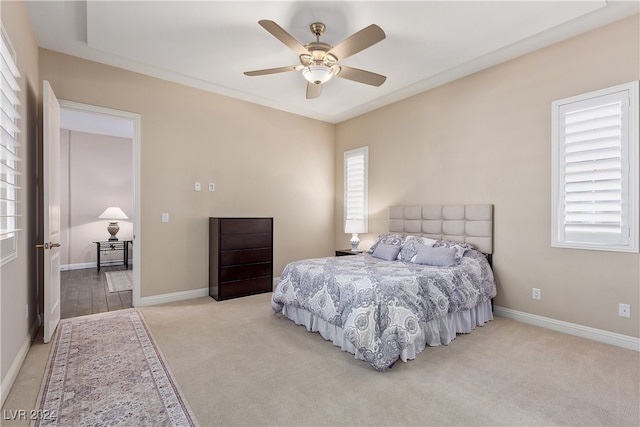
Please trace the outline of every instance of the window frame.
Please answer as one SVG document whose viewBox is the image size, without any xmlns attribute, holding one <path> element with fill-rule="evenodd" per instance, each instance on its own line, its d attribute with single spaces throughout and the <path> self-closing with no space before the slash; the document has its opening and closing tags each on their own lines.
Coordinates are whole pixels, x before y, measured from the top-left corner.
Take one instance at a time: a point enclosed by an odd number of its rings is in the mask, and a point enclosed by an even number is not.
<svg viewBox="0 0 640 427">
<path fill-rule="evenodd" d="M 638 253 L 639 248 L 639 209 L 638 180 L 640 164 L 638 144 L 639 124 L 639 81 L 623 84 L 559 100 L 552 102 L 552 230 L 551 247 Z M 620 170 L 621 174 L 620 185 L 620 233 L 606 233 L 593 230 L 589 232 L 572 232 L 566 230 L 565 217 L 567 213 L 566 202 L 565 160 L 566 142 L 564 137 L 565 123 L 564 119 L 567 115 L 584 110 L 611 104 L 611 99 L 616 99 L 620 104 Z M 606 157 L 600 157 L 596 159 L 601 161 Z M 599 223 L 595 220 L 591 225 Z M 594 185 L 592 192 L 596 190 Z"/>
<path fill-rule="evenodd" d="M 343 226 L 349 220 L 362 221 L 364 233 L 368 233 L 368 151 L 369 153 L 368 146 L 362 147 L 350 150 L 344 152 L 344 196 L 343 200 L 344 208 L 344 221 Z M 363 169 L 361 178 L 363 182 L 361 196 L 363 205 L 361 215 L 356 217 L 349 213 L 353 209 L 350 209 L 349 194 L 349 175 L 349 160 L 358 157 L 363 157 Z"/>
<path fill-rule="evenodd" d="M 18 94 L 21 90 L 19 82 L 20 74 L 17 65 L 17 54 L 4 27 L 0 23 L 0 30 L 1 36 L 0 45 L 0 77 L 2 85 L 0 112 L 3 124 L 0 124 L 0 149 L 4 158 L 0 163 L 0 209 L 0 266 L 4 265 L 18 257 L 18 251 L 19 213 L 18 208 L 21 201 L 18 196 L 20 188 L 18 179 L 21 174 L 21 160 L 18 155 L 20 146 L 19 135 L 21 131 L 19 110 L 20 103 Z"/>
</svg>

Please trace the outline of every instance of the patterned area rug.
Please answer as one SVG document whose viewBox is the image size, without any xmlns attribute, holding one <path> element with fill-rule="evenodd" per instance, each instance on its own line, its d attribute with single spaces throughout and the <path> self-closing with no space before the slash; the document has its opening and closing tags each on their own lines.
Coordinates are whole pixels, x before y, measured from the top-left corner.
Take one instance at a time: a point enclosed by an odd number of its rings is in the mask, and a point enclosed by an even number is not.
<svg viewBox="0 0 640 427">
<path fill-rule="evenodd" d="M 31 426 L 75 426 L 79 425 L 128 426 L 195 426 L 197 422 L 154 341 L 142 316 L 137 310 L 73 319 L 60 323 L 47 366 L 35 413 L 42 415 Z"/>
<path fill-rule="evenodd" d="M 105 272 L 106 280 L 107 278 L 108 288 L 110 293 L 124 291 L 132 289 L 133 277 L 132 279 L 133 271 L 131 270 L 125 270 L 121 271 Z"/>
</svg>

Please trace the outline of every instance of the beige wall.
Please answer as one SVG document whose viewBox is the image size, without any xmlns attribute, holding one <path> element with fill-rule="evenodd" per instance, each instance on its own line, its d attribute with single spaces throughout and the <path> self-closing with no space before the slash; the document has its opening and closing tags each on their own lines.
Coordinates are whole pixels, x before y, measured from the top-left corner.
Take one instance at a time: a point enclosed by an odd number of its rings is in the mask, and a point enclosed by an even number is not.
<svg viewBox="0 0 640 427">
<path fill-rule="evenodd" d="M 37 280 L 36 235 L 37 154 L 38 104 L 42 78 L 50 81 L 59 98 L 142 114 L 141 179 L 141 297 L 207 287 L 207 216 L 273 216 L 275 220 L 275 276 L 290 260 L 331 254 L 334 248 L 348 247 L 348 237 L 342 231 L 342 157 L 344 150 L 370 145 L 370 234 L 361 236 L 365 248 L 386 228 L 386 207 L 392 204 L 439 203 L 493 203 L 495 207 L 495 270 L 499 288 L 497 305 L 635 337 L 640 336 L 638 317 L 640 310 L 640 260 L 638 255 L 550 248 L 550 104 L 553 100 L 640 78 L 637 16 L 525 56 L 335 126 L 45 50 L 38 51 L 24 2 L 0 2 L 0 16 L 19 54 L 17 63 L 23 75 L 20 111 L 25 124 L 23 156 L 23 217 L 19 245 L 20 257 L 0 270 L 1 372 L 3 389 L 29 343 L 31 326 L 36 325 Z M 619 301 L 632 304 L 632 319 L 622 319 L 616 315 Z M 194 181 L 217 183 L 215 193 L 193 191 Z M 534 286 L 542 289 L 542 301 L 533 301 L 530 295 Z M 160 221 L 161 212 L 169 212 L 172 220 L 164 225 Z"/>
<path fill-rule="evenodd" d="M 330 255 L 334 247 L 334 152 L 335 127 L 329 124 L 84 60 L 40 49 L 40 77 L 51 82 L 57 98 L 141 114 L 141 233 L 138 242 L 141 252 L 141 297 L 208 288 L 208 216 L 274 216 L 274 275 L 278 277 L 287 262 L 306 257 Z M 203 182 L 203 192 L 194 192 L 194 181 Z M 161 223 L 161 213 L 170 213 L 170 223 Z M 216 191 L 211 193 L 206 190 L 207 182 L 215 182 Z"/>
<path fill-rule="evenodd" d="M 131 240 L 133 235 L 133 143 L 131 139 L 69 130 L 63 129 L 61 133 L 61 161 L 60 166 L 61 178 L 61 264 L 67 268 L 86 268 L 88 264 L 96 264 L 96 247 L 93 242 L 99 240 L 107 240 L 110 236 L 107 230 L 108 221 L 97 218 L 108 206 L 119 206 L 130 219 L 118 221 L 120 228 L 117 237 L 121 240 Z M 106 262 L 111 260 L 122 261 L 122 251 L 104 253 L 100 262 Z"/>
<path fill-rule="evenodd" d="M 13 380 L 20 366 L 21 359 L 29 348 L 30 334 L 37 325 L 37 260 L 34 245 L 37 239 L 36 230 L 35 204 L 37 185 L 37 166 L 38 96 L 39 92 L 38 75 L 38 50 L 28 17 L 25 2 L 1 2 L 0 18 L 17 52 L 17 64 L 22 76 L 20 80 L 22 91 L 19 95 L 21 103 L 19 110 L 23 132 L 19 136 L 19 140 L 23 145 L 18 151 L 23 160 L 19 166 L 23 174 L 17 178 L 22 188 L 18 196 L 22 202 L 18 208 L 24 216 L 19 219 L 19 227 L 23 229 L 18 234 L 18 258 L 0 267 L 0 357 L 2 389 L 2 398 L 6 397 L 7 387 Z"/>
<path fill-rule="evenodd" d="M 336 164 L 341 165 L 344 150 L 369 145 L 369 192 L 371 216 L 370 233 L 361 237 L 363 247 L 367 249 L 377 234 L 386 230 L 386 207 L 394 204 L 491 203 L 495 205 L 495 245 L 494 264 L 498 287 L 497 306 L 636 337 L 640 337 L 640 257 L 636 254 L 551 248 L 551 101 L 640 79 L 640 17 L 636 16 L 505 63 L 337 125 Z M 336 240 L 346 246 L 348 239 L 341 231 L 343 170 L 336 167 Z M 618 318 L 618 303 L 632 304 L 632 319 Z M 531 297 L 532 287 L 541 288 L 542 299 L 536 302 Z"/>
</svg>

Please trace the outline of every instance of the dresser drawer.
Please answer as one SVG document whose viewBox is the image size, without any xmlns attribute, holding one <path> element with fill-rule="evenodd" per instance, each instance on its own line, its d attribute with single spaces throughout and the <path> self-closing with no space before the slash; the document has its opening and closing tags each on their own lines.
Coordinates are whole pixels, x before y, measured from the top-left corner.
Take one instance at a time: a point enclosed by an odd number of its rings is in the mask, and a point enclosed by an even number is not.
<svg viewBox="0 0 640 427">
<path fill-rule="evenodd" d="M 263 233 L 259 234 L 238 234 L 220 235 L 220 251 L 231 250 L 265 248 L 270 248 L 272 245 L 272 233 Z"/>
<path fill-rule="evenodd" d="M 236 280 L 248 278 L 253 278 L 263 276 L 271 276 L 273 268 L 271 262 L 266 263 L 251 264 L 235 266 L 221 267 L 220 270 L 220 281 L 223 282 L 232 280 Z"/>
<path fill-rule="evenodd" d="M 237 281 L 223 282 L 220 285 L 220 294 L 217 299 L 224 299 L 237 297 L 272 291 L 273 285 L 271 277 L 265 277 L 261 278 L 256 278 Z"/>
<path fill-rule="evenodd" d="M 272 233 L 272 218 L 230 218 L 228 219 L 224 219 L 220 224 L 220 234 L 240 234 L 263 233 Z"/>
<path fill-rule="evenodd" d="M 250 249 L 242 250 L 222 251 L 220 254 L 220 266 L 226 266 L 244 264 L 249 264 L 261 262 L 272 262 L 272 248 L 267 249 Z"/>
</svg>

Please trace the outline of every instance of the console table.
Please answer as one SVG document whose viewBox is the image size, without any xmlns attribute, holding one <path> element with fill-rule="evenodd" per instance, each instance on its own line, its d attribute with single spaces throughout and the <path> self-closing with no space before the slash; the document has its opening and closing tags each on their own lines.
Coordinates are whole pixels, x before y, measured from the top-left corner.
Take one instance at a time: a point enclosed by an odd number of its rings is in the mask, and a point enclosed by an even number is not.
<svg viewBox="0 0 640 427">
<path fill-rule="evenodd" d="M 101 256 L 100 258 L 101 251 L 123 251 L 123 263 L 128 270 L 129 260 L 129 244 L 133 244 L 133 240 L 108 240 L 106 241 L 95 241 L 97 254 L 97 270 L 100 271 L 101 265 Z"/>
</svg>

